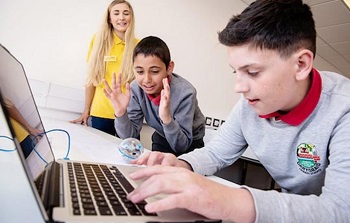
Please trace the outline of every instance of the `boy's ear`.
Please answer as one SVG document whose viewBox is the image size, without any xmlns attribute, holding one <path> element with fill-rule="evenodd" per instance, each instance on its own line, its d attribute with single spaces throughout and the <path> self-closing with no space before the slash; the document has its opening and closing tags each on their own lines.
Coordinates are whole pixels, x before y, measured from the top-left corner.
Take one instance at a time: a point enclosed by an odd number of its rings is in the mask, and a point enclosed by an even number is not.
<svg viewBox="0 0 350 223">
<path fill-rule="evenodd" d="M 313 63 L 314 57 L 313 53 L 309 50 L 305 49 L 298 51 L 296 56 L 297 60 L 297 66 L 296 79 L 298 80 L 302 80 L 307 79 L 313 67 Z"/>
<path fill-rule="evenodd" d="M 168 67 L 167 71 L 167 75 L 171 75 L 173 72 L 175 63 L 174 65 L 174 61 L 170 61 Z"/>
</svg>

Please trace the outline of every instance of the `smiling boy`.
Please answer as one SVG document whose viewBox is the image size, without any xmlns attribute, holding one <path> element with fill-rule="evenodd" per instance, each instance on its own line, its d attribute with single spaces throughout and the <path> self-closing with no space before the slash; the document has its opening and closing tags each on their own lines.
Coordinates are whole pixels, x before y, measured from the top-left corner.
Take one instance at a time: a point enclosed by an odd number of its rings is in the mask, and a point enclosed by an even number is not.
<svg viewBox="0 0 350 223">
<path fill-rule="evenodd" d="M 117 81 L 114 74 L 111 87 L 105 81 L 105 94 L 109 99 L 114 107 L 115 117 L 115 128 L 119 137 L 124 138 L 132 137 L 139 138 L 141 129 L 143 124 L 143 120 L 156 131 L 152 134 L 152 150 L 175 154 L 177 156 L 182 154 L 204 146 L 203 138 L 205 133 L 205 118 L 198 105 L 196 89 L 186 80 L 173 72 L 174 67 L 174 63 L 171 59 L 169 50 L 165 42 L 158 37 L 150 36 L 141 40 L 134 49 L 133 58 L 133 62 L 135 74 L 135 80 L 130 85 L 126 85 L 126 93 L 123 94 L 120 87 L 121 75 Z"/>
</svg>

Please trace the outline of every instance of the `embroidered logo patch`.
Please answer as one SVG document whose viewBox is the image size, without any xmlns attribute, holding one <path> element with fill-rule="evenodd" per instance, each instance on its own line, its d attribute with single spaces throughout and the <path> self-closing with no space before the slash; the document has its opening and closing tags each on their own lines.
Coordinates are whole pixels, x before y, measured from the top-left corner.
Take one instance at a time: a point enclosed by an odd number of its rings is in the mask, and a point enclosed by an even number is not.
<svg viewBox="0 0 350 223">
<path fill-rule="evenodd" d="M 312 175 L 317 173 L 321 171 L 320 166 L 322 165 L 317 161 L 320 161 L 320 157 L 317 155 L 317 151 L 315 146 L 313 144 L 301 143 L 297 148 L 297 157 L 298 161 L 297 163 L 299 166 L 300 171 L 304 172 L 304 173 Z"/>
</svg>

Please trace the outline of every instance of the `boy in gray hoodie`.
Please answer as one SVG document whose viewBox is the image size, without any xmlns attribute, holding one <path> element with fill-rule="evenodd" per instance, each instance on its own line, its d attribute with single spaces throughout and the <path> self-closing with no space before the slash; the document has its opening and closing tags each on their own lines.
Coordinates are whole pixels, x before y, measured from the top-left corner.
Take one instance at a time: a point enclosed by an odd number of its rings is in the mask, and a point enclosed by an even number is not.
<svg viewBox="0 0 350 223">
<path fill-rule="evenodd" d="M 136 46 L 133 53 L 133 63 L 135 74 L 135 79 L 130 85 L 126 85 L 126 93 L 122 92 L 121 85 L 121 74 L 117 81 L 114 74 L 111 87 L 105 82 L 105 95 L 110 99 L 115 111 L 115 128 L 119 137 L 124 139 L 130 137 L 139 138 L 144 119 L 155 131 L 152 136 L 152 150 L 171 153 L 177 156 L 182 154 L 204 146 L 203 138 L 205 133 L 205 118 L 198 105 L 197 94 L 196 90 L 191 83 L 179 75 L 173 73 L 174 63 L 171 59 L 169 50 L 165 42 L 158 37 L 150 36 L 141 40 Z"/>
</svg>

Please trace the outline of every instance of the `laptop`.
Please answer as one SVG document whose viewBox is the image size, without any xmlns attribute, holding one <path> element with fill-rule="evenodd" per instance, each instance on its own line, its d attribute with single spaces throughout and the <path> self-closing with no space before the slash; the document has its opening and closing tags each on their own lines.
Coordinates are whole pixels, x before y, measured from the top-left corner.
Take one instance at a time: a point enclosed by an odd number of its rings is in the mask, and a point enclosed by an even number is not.
<svg viewBox="0 0 350 223">
<path fill-rule="evenodd" d="M 43 124 L 40 116 L 22 64 L 0 43 L 0 97 L 1 107 L 16 147 L 17 152 L 27 176 L 35 201 L 32 205 L 36 205 L 41 212 L 44 222 L 86 222 L 143 223 L 180 222 L 222 222 L 218 220 L 211 220 L 184 209 L 177 209 L 156 213 L 148 213 L 143 209 L 146 203 L 163 196 L 158 196 L 135 204 L 127 200 L 126 196 L 139 182 L 133 181 L 127 177 L 131 172 L 144 167 L 137 166 L 75 161 L 62 159 L 55 159 L 49 140 L 45 134 L 32 138 L 32 144 L 23 144 L 21 131 L 16 130 L 18 126 L 9 112 L 9 100 L 15 106 L 30 125 L 45 132 Z"/>
</svg>

